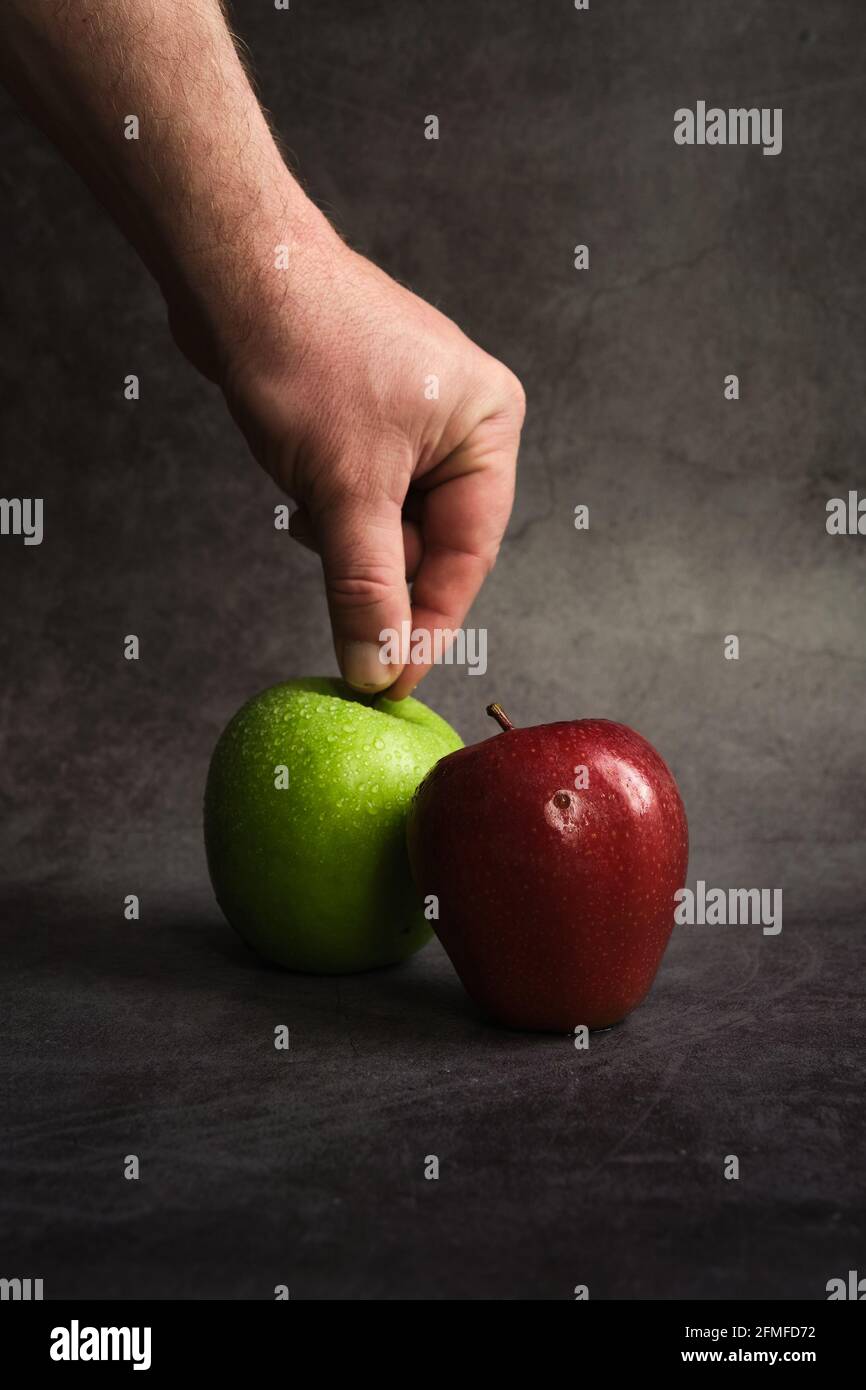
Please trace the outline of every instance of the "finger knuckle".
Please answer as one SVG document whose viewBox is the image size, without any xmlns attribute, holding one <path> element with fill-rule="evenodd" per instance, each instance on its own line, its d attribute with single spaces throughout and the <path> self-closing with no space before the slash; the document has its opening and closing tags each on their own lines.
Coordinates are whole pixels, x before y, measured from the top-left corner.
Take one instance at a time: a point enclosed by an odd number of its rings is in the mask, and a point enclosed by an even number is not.
<svg viewBox="0 0 866 1390">
<path fill-rule="evenodd" d="M 507 398 L 516 417 L 522 422 L 526 412 L 526 396 L 524 388 L 519 378 L 509 370 L 506 377 L 505 387 Z"/>
<path fill-rule="evenodd" d="M 376 607 L 384 603 L 393 592 L 396 578 L 386 569 L 373 566 L 358 566 L 340 570 L 330 577 L 328 587 L 331 601 L 339 610 L 358 611 Z"/>
<path fill-rule="evenodd" d="M 491 573 L 496 564 L 499 552 L 499 544 L 492 545 L 483 552 L 480 558 L 483 572 L 485 578 Z"/>
</svg>

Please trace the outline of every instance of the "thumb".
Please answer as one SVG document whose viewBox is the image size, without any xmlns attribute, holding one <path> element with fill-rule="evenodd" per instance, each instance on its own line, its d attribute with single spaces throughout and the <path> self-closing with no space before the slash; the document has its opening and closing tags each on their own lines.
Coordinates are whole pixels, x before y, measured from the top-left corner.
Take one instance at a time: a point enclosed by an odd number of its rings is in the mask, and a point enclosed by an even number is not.
<svg viewBox="0 0 866 1390">
<path fill-rule="evenodd" d="M 382 496 L 372 499 L 342 498 L 313 517 L 318 549 L 321 554 L 336 655 L 344 679 L 355 688 L 369 693 L 386 689 L 398 678 L 404 666 L 389 660 L 387 640 L 391 632 L 399 639 L 402 622 L 411 620 L 400 505 Z"/>
</svg>

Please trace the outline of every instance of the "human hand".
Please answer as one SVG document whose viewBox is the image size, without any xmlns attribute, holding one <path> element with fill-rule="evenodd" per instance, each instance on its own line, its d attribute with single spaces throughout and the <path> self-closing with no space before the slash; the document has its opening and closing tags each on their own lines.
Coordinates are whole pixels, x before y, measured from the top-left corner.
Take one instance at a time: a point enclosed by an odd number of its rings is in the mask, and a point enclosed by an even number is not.
<svg viewBox="0 0 866 1390">
<path fill-rule="evenodd" d="M 516 458 L 525 405 L 521 385 L 509 370 L 470 341 L 453 322 L 332 236 L 305 258 L 305 271 L 286 289 L 266 295 L 254 334 L 244 336 L 231 353 L 221 378 L 229 405 L 261 464 L 298 505 L 289 525 L 292 536 L 321 555 L 337 658 L 345 680 L 362 691 L 389 689 L 389 699 L 407 696 L 430 667 L 383 665 L 380 635 L 410 620 L 413 632 L 457 631 L 495 559 L 512 507 Z"/>
<path fill-rule="evenodd" d="M 204 373 L 219 383 L 256 456 L 298 505 L 291 533 L 321 554 L 339 666 L 351 685 L 403 698 L 425 674 L 425 666 L 385 666 L 379 659 L 379 634 L 410 621 L 415 632 L 457 630 L 494 560 L 511 508 L 524 395 L 514 375 L 466 338 L 456 325 L 345 246 L 287 169 L 235 47 L 219 0 L 150 0 L 144 15 L 126 0 L 82 0 L 73 7 L 6 0 L 0 8 L 0 75 L 66 152 L 139 251 L 163 289 L 176 342 Z M 273 254 L 284 245 L 286 270 Z"/>
</svg>

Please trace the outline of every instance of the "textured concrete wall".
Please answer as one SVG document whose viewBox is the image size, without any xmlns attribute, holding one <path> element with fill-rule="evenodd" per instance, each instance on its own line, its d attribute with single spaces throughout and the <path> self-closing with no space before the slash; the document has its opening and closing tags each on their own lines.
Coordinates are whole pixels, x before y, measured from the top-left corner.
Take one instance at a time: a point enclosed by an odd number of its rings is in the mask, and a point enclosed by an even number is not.
<svg viewBox="0 0 866 1390">
<path fill-rule="evenodd" d="M 268 104 L 313 194 L 357 245 L 438 305 L 523 376 L 530 404 L 515 513 L 499 566 L 472 615 L 491 634 L 487 679 L 446 669 L 432 675 L 423 693 L 471 741 L 490 732 L 482 707 L 495 696 L 524 724 L 597 713 L 634 724 L 662 749 L 680 777 L 692 824 L 695 870 L 723 882 L 785 884 L 790 911 L 838 913 L 860 902 L 866 870 L 860 845 L 866 802 L 856 750 L 864 748 L 863 544 L 825 534 L 825 500 L 862 482 L 862 385 L 866 336 L 859 295 L 864 238 L 854 154 L 862 100 L 851 58 L 866 21 L 856 5 L 750 4 L 737 14 L 710 4 L 599 7 L 592 15 L 504 0 L 497 4 L 299 4 L 287 15 L 250 3 L 235 8 Z M 3 772 L 19 869 L 42 875 L 44 845 L 87 872 L 120 854 L 199 848 L 195 809 L 211 742 L 226 717 L 253 689 L 290 675 L 334 671 L 317 561 L 272 529 L 273 485 L 252 465 L 215 392 L 180 360 L 168 336 L 158 295 L 123 242 L 55 154 L 11 109 L 4 110 L 4 492 L 46 497 L 46 539 L 42 548 L 0 547 L 4 592 L 17 594 L 3 624 L 4 664 L 12 676 L 2 715 L 11 744 Z M 783 105 L 784 152 L 769 159 L 753 148 L 675 148 L 672 111 L 702 95 L 719 104 Z M 145 658 L 136 668 L 118 660 L 118 633 L 140 632 Z M 141 403 L 125 403 L 120 386 L 127 370 L 142 376 Z M 590 272 L 572 269 L 572 245 L 590 244 Z M 741 635 L 740 663 L 723 660 L 723 636 Z M 428 110 L 440 114 L 439 144 L 421 138 Z M 575 504 L 590 505 L 590 532 L 573 530 Z M 741 400 L 722 398 L 726 373 L 740 375 Z"/>
</svg>

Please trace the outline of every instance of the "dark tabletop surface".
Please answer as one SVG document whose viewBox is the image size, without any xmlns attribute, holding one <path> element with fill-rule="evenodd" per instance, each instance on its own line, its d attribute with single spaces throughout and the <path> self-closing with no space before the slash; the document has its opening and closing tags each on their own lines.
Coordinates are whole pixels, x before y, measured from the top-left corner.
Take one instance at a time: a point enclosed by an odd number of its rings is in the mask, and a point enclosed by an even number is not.
<svg viewBox="0 0 866 1390">
<path fill-rule="evenodd" d="M 850 929 L 828 923 L 785 924 L 781 938 L 764 939 L 755 927 L 677 928 L 653 993 L 621 1027 L 591 1035 L 588 1051 L 577 1051 L 569 1038 L 508 1033 L 478 1017 L 436 942 L 405 966 L 340 980 L 295 976 L 261 965 L 221 920 L 207 893 L 174 888 L 143 902 L 144 920 L 118 931 L 116 906 L 58 883 L 47 893 L 23 892 L 3 902 L 13 966 L 3 972 L 0 1005 L 4 1022 L 3 1243 L 5 1265 L 45 1279 L 45 1297 L 268 1298 L 284 1283 L 293 1298 L 571 1298 L 576 1284 L 587 1284 L 591 1298 L 822 1298 L 827 1280 L 856 1266 L 864 1246 L 862 1041 L 855 1032 L 862 954 Z M 289 1051 L 274 1049 L 274 1027 L 290 1028 Z M 139 1157 L 140 1179 L 124 1178 L 124 1160 Z M 423 1177 L 428 1155 L 439 1157 L 439 1180 Z M 723 1177 L 728 1155 L 739 1158 L 739 1180 Z"/>
</svg>

